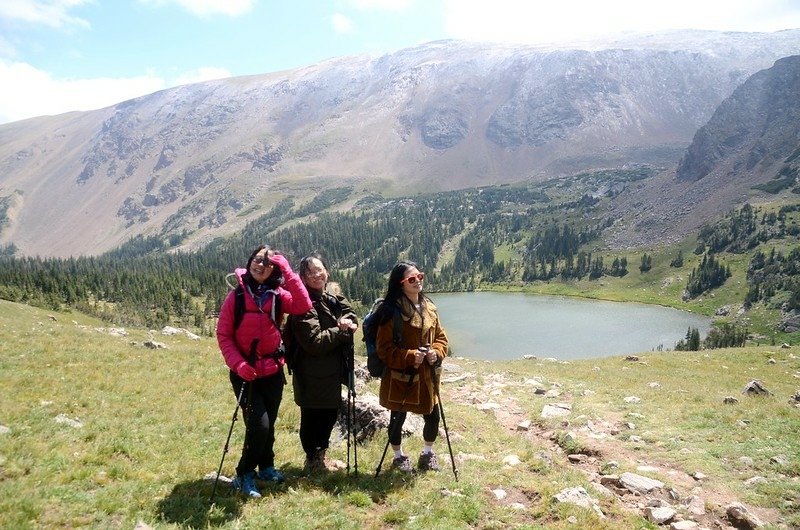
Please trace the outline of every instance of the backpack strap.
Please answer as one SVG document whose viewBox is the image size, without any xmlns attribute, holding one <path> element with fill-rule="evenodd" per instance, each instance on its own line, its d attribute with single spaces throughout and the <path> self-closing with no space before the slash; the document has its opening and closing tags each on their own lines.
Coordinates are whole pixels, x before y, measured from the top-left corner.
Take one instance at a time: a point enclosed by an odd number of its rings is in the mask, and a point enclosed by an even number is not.
<svg viewBox="0 0 800 530">
<path fill-rule="evenodd" d="M 244 315 L 245 307 L 244 291 L 243 286 L 239 285 L 235 288 L 234 309 L 234 330 L 238 329 L 239 325 L 240 325 Z"/>
<path fill-rule="evenodd" d="M 235 288 L 234 311 L 234 330 L 237 330 L 242 321 L 246 311 L 245 296 L 245 290 L 240 284 Z M 277 290 L 270 290 L 266 292 L 272 297 L 272 302 L 269 315 L 273 323 L 279 330 L 282 318 L 281 305 L 282 300 Z"/>
<path fill-rule="evenodd" d="M 277 290 L 271 290 L 272 296 L 272 301 L 270 315 L 271 319 L 277 328 L 280 329 L 283 319 L 283 315 L 281 309 L 282 300 L 280 295 Z"/>
<path fill-rule="evenodd" d="M 403 327 L 403 322 L 400 310 L 395 309 L 393 317 L 393 340 L 396 345 L 400 345 L 403 339 L 402 335 Z"/>
</svg>

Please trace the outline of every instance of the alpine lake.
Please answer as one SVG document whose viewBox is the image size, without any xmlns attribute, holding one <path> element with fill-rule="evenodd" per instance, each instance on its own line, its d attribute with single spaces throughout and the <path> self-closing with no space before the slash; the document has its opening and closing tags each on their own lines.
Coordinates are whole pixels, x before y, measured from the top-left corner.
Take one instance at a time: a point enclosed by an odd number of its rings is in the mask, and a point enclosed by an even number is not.
<svg viewBox="0 0 800 530">
<path fill-rule="evenodd" d="M 711 326 L 711 318 L 693 313 L 655 305 L 603 301 L 568 297 L 539 295 L 522 293 L 469 292 L 465 293 L 427 293 L 438 308 L 440 319 L 448 335 L 452 355 L 473 359 L 492 360 L 522 359 L 531 356 L 564 360 L 596 358 L 674 348 L 678 341 L 685 338 L 689 327 L 697 328 L 702 338 L 706 336 Z"/>
</svg>

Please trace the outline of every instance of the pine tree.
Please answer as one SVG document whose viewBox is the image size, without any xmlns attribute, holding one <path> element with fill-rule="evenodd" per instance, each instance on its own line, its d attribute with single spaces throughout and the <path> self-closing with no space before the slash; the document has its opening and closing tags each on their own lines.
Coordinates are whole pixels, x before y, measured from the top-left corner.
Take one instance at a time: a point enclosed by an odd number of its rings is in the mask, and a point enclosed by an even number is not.
<svg viewBox="0 0 800 530">
<path fill-rule="evenodd" d="M 639 269 L 641 273 L 648 272 L 652 267 L 652 257 L 646 253 L 644 253 L 641 258 L 641 263 Z"/>
<path fill-rule="evenodd" d="M 678 255 L 670 262 L 670 267 L 677 268 L 679 268 L 683 266 L 684 260 L 681 249 L 680 251 L 679 249 Z"/>
</svg>

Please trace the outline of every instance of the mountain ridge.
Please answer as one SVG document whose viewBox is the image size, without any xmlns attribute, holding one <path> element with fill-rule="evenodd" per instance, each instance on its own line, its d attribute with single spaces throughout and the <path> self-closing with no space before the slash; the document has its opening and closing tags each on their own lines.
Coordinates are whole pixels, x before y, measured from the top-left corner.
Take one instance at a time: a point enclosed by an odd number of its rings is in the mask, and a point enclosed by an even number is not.
<svg viewBox="0 0 800 530">
<path fill-rule="evenodd" d="M 591 51 L 437 41 L 374 58 L 365 56 L 338 58 L 290 71 L 219 80 L 167 89 L 101 110 L 30 119 L 0 126 L 0 198 L 8 203 L 0 244 L 14 244 L 20 255 L 51 253 L 59 256 L 102 253 L 134 236 L 186 232 L 194 245 L 240 228 L 256 214 L 290 196 L 303 203 L 329 187 L 353 185 L 353 199 L 380 191 L 388 196 L 546 178 L 585 170 L 642 165 L 669 168 L 677 163 L 697 130 L 711 117 L 716 107 L 753 73 L 771 65 L 783 51 L 800 45 L 800 30 L 770 34 L 677 33 L 616 41 L 616 46 Z M 686 51 L 671 49 L 682 34 L 687 40 Z"/>
<path fill-rule="evenodd" d="M 722 102 L 708 122 L 698 130 L 677 167 L 647 181 L 637 193 L 619 197 L 613 209 L 628 222 L 617 226 L 610 238 L 611 244 L 620 247 L 641 246 L 648 241 L 674 241 L 747 201 L 759 201 L 775 195 L 761 192 L 778 179 L 782 181 L 776 190 L 791 188 L 800 191 L 796 178 L 800 170 L 800 71 L 800 54 L 778 60 L 772 67 L 755 73 Z M 648 204 L 646 209 L 637 208 L 636 204 Z"/>
</svg>

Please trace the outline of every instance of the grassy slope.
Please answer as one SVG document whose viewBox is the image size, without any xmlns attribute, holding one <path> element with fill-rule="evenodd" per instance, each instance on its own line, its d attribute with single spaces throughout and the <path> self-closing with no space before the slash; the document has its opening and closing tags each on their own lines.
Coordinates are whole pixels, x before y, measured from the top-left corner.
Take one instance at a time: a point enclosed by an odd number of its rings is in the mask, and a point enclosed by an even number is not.
<svg viewBox="0 0 800 530">
<path fill-rule="evenodd" d="M 74 313 L 49 313 L 0 300 L 0 394 L 0 423 L 11 431 L 0 435 L 0 526 L 8 528 L 132 528 L 138 520 L 158 528 L 468 528 L 653 528 L 648 522 L 626 511 L 615 499 L 599 497 L 607 519 L 602 520 L 587 509 L 553 503 L 552 494 L 571 486 L 589 487 L 586 476 L 567 464 L 563 454 L 553 452 L 545 438 L 519 436 L 457 395 L 484 401 L 506 399 L 542 429 L 565 430 L 560 421 L 547 422 L 538 418 L 545 398 L 534 396 L 524 382 L 536 376 L 547 385 L 557 383 L 574 405 L 568 429 L 578 430 L 603 417 L 635 422 L 643 442 L 632 443 L 624 430 L 607 442 L 604 457 L 618 458 L 614 448 L 635 453 L 640 462 L 671 462 L 674 467 L 709 474 L 709 490 L 729 491 L 752 506 L 772 509 L 776 519 L 799 525 L 800 493 L 800 414 L 786 400 L 799 387 L 800 361 L 787 350 L 752 348 L 695 353 L 648 353 L 645 363 L 629 363 L 619 357 L 566 364 L 524 361 L 494 364 L 457 361 L 469 376 L 461 382 L 445 385 L 443 395 L 455 452 L 479 456 L 459 462 L 460 480 L 455 483 L 447 465 L 442 473 L 409 480 L 384 471 L 378 479 L 372 477 L 385 443 L 381 437 L 359 448 L 360 477 L 303 478 L 303 458 L 295 431 L 300 417 L 287 386 L 278 425 L 277 442 L 278 463 L 290 478 L 285 486 L 266 487 L 264 500 L 245 503 L 222 485 L 214 509 L 207 509 L 212 484 L 202 478 L 218 468 L 234 402 L 214 339 L 155 336 L 169 348 L 151 351 L 140 344 L 147 338 L 146 330 L 130 330 L 127 337 L 112 337 L 100 322 Z M 748 400 L 738 393 L 749 379 L 761 378 L 776 397 Z M 222 473 L 231 474 L 241 446 L 242 425 L 237 423 Z M 495 500 L 490 490 L 501 486 L 526 506 L 521 511 Z M 767 477 L 767 484 L 745 489 L 741 481 L 755 475 Z M 501 465 L 503 456 L 519 454 L 523 464 L 512 468 Z M 551 451 L 554 463 L 545 466 L 534 456 L 541 451 Z M 742 400 L 737 406 L 722 406 L 721 399 L 734 394 Z M 407 452 L 416 454 L 421 442 L 418 436 L 407 441 Z M 55 421 L 60 415 L 83 424 L 79 428 Z M 740 455 L 754 458 L 753 469 L 742 468 Z M 627 405 L 622 399 L 633 394 L 642 398 L 641 404 Z M 447 463 L 444 439 L 438 445 L 442 465 Z M 333 447 L 333 456 L 345 459 L 343 444 Z M 636 469 L 633 461 L 621 460 L 621 471 Z M 787 464 L 770 463 L 775 455 L 787 455 Z"/>
</svg>

